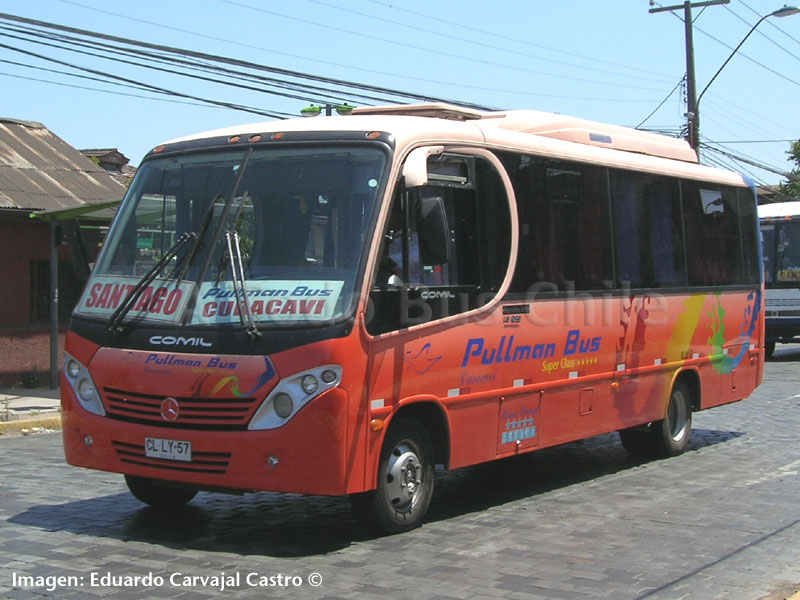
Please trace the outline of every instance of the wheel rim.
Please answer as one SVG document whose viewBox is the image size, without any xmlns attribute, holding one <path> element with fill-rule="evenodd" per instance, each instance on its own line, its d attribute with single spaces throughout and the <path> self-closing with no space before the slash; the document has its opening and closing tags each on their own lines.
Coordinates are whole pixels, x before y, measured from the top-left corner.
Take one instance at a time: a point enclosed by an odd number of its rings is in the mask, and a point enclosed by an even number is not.
<svg viewBox="0 0 800 600">
<path fill-rule="evenodd" d="M 679 442 L 684 438 L 688 430 L 690 421 L 690 413 L 687 402 L 681 392 L 676 392 L 670 402 L 668 414 L 670 435 L 674 442 Z"/>
<path fill-rule="evenodd" d="M 419 456 L 419 452 L 414 444 L 407 440 L 403 440 L 396 445 L 389 457 L 385 483 L 385 494 L 390 505 L 398 512 L 404 513 L 412 510 L 421 494 L 423 487 L 423 466 Z"/>
</svg>

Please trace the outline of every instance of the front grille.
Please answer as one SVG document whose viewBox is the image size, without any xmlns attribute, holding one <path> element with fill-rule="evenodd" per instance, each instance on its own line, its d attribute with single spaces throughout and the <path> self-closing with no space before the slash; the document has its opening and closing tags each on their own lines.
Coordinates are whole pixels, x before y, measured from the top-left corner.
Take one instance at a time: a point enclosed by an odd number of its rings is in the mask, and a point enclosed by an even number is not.
<svg viewBox="0 0 800 600">
<path fill-rule="evenodd" d="M 103 391 L 103 400 L 108 417 L 121 421 L 173 428 L 213 430 L 245 430 L 257 406 L 257 399 L 253 397 L 239 398 L 216 398 L 174 397 L 179 405 L 179 416 L 173 421 L 165 420 L 161 414 L 161 407 L 166 396 L 131 392 L 105 387 Z"/>
<path fill-rule="evenodd" d="M 160 469 L 196 473 L 219 474 L 225 474 L 230 460 L 231 452 L 203 452 L 192 450 L 192 462 L 173 461 L 165 459 L 147 457 L 143 446 L 119 441 L 112 441 L 113 446 L 120 460 L 126 463 Z"/>
</svg>

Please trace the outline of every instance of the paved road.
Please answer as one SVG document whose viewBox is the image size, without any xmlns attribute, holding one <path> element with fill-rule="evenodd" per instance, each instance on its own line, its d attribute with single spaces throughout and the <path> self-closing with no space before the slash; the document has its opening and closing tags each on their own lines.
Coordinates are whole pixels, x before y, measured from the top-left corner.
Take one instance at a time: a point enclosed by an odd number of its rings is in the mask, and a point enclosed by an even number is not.
<svg viewBox="0 0 800 600">
<path fill-rule="evenodd" d="M 312 498 L 266 493 L 237 497 L 201 493 L 183 514 L 174 518 L 144 507 L 127 494 L 120 476 L 66 467 L 58 433 L 0 440 L 0 598 L 249 598 L 386 598 L 498 600 L 613 598 L 754 600 L 800 589 L 800 347 L 785 347 L 767 367 L 765 384 L 747 401 L 697 414 L 691 451 L 674 459 L 650 462 L 630 461 L 613 434 L 507 461 L 440 475 L 429 521 L 422 529 L 400 536 L 374 539 L 356 525 L 345 498 Z"/>
</svg>

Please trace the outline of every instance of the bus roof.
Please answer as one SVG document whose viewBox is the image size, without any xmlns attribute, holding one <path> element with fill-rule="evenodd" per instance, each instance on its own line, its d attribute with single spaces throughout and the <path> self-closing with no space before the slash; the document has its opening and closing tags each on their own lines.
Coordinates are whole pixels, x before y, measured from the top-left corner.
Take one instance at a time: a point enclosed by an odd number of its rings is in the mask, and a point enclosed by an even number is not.
<svg viewBox="0 0 800 600">
<path fill-rule="evenodd" d="M 784 219 L 792 217 L 800 216 L 800 201 L 793 201 L 789 202 L 773 203 L 758 206 L 758 214 L 760 219 Z"/>
<path fill-rule="evenodd" d="M 248 134 L 275 132 L 350 131 L 382 131 L 393 135 L 399 148 L 428 140 L 443 143 L 489 144 L 514 151 L 537 153 L 557 159 L 578 161 L 739 185 L 744 185 L 743 177 L 735 173 L 698 164 L 697 155 L 686 141 L 648 132 L 551 113 L 530 110 L 484 111 L 447 104 L 434 103 L 355 108 L 351 115 L 316 118 L 300 118 L 257 123 L 205 132 L 167 142 L 167 144 L 227 136 L 244 136 Z"/>
<path fill-rule="evenodd" d="M 529 110 L 519 110 L 495 112 L 485 112 L 444 104 L 419 104 L 382 107 L 357 108 L 352 113 L 356 115 L 399 115 L 422 116 L 464 121 L 481 121 L 474 123 L 483 130 L 492 127 L 583 144 L 638 153 L 694 163 L 698 162 L 697 154 L 686 141 L 644 131 L 571 117 L 560 114 Z"/>
</svg>

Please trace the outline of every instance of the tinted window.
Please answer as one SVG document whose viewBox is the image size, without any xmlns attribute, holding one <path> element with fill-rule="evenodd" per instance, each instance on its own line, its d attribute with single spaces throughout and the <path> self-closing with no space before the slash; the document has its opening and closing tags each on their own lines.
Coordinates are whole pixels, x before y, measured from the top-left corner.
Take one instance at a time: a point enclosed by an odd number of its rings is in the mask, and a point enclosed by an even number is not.
<svg viewBox="0 0 800 600">
<path fill-rule="evenodd" d="M 742 248 L 740 237 L 740 215 L 737 189 L 694 181 L 683 181 L 682 185 L 689 282 L 690 286 L 714 286 L 744 283 Z"/>
<path fill-rule="evenodd" d="M 752 191 L 748 189 L 738 189 L 740 226 L 743 262 L 744 283 L 759 283 L 758 244 L 758 221 L 755 201 Z"/>
<path fill-rule="evenodd" d="M 618 285 L 625 287 L 646 288 L 674 287 L 685 284 L 685 273 L 679 191 L 677 181 L 668 178 L 623 171 L 612 171 L 610 176 L 613 211 Z"/>
<path fill-rule="evenodd" d="M 607 289 L 612 278 L 609 211 L 607 192 L 608 184 L 604 169 L 573 163 L 565 163 L 521 155 L 505 154 L 502 159 L 512 181 L 518 206 L 519 226 L 519 251 L 510 293 L 520 293 L 548 290 L 592 290 Z"/>
</svg>

